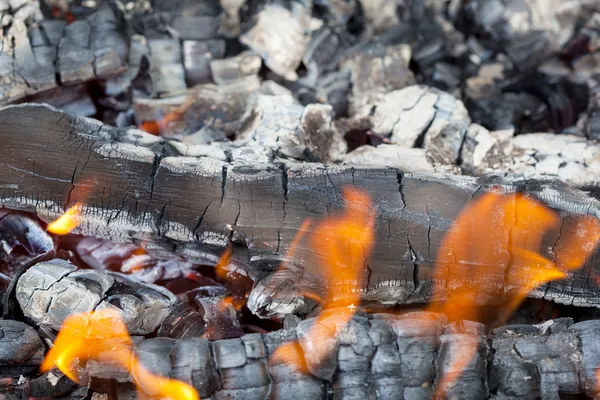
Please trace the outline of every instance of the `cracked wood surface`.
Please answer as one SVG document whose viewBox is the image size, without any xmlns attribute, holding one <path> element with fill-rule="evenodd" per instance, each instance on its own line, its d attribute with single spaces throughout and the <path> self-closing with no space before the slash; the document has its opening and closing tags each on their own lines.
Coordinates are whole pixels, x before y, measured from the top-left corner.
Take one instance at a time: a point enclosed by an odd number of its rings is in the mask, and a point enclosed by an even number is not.
<svg viewBox="0 0 600 400">
<path fill-rule="evenodd" d="M 562 318 L 535 325 L 509 325 L 490 330 L 483 325 L 469 320 L 448 324 L 444 316 L 425 312 L 412 312 L 397 316 L 389 314 L 356 314 L 345 326 L 325 325 L 336 336 L 325 342 L 329 356 L 320 362 L 314 358 L 314 348 L 324 344 L 321 339 L 306 333 L 316 323 L 314 318 L 303 321 L 295 327 L 263 334 L 246 334 L 240 338 L 212 341 L 200 338 L 174 339 L 158 337 L 148 339 L 134 338 L 136 353 L 142 363 L 154 373 L 187 382 L 197 390 L 201 398 L 226 399 L 270 399 L 289 398 L 292 392 L 295 399 L 368 399 L 431 399 L 442 381 L 457 372 L 452 361 L 461 351 L 466 353 L 468 344 L 475 345 L 473 356 L 457 379 L 448 384 L 445 398 L 476 399 L 501 399 L 538 398 L 552 400 L 585 393 L 592 398 L 600 392 L 595 373 L 600 361 L 600 319 L 575 323 L 569 318 Z M 116 367 L 90 361 L 81 371 L 85 375 L 118 380 L 123 386 L 116 390 L 128 391 L 125 382 L 133 380 L 126 372 Z M 40 350 L 41 342 L 32 328 L 15 321 L 0 321 L 0 330 L 16 325 L 28 332 L 26 344 Z M 287 352 L 288 362 L 272 357 L 279 346 L 297 340 L 297 345 Z M 0 349 L 12 344 L 13 336 L 0 336 Z M 21 357 L 15 358 L 16 364 L 41 362 L 39 355 L 31 361 Z"/>
<path fill-rule="evenodd" d="M 285 254 L 306 217 L 318 220 L 343 210 L 342 189 L 347 186 L 359 188 L 370 194 L 376 208 L 374 252 L 365 263 L 365 272 L 362 279 L 363 299 L 393 303 L 421 302 L 431 298 L 434 261 L 444 235 L 462 209 L 473 197 L 494 187 L 509 192 L 521 191 L 559 211 L 565 230 L 574 222 L 572 216 L 580 214 L 600 216 L 599 202 L 587 194 L 553 181 L 526 181 L 431 174 L 411 174 L 392 168 L 360 168 L 312 163 L 296 163 L 267 157 L 245 157 L 246 148 L 226 152 L 227 157 L 181 156 L 194 153 L 181 144 L 174 146 L 167 141 L 136 130 L 119 130 L 90 119 L 79 118 L 39 105 L 8 106 L 0 111 L 0 164 L 4 172 L 0 178 L 0 206 L 38 213 L 43 220 L 52 220 L 77 201 L 85 203 L 78 232 L 119 242 L 143 242 L 149 246 L 168 248 L 188 257 L 210 248 L 222 249 L 230 239 L 251 250 L 236 255 L 250 264 L 248 273 L 256 282 L 249 304 L 255 312 L 270 315 L 304 310 L 307 305 L 299 294 L 304 289 L 321 290 L 319 258 L 303 244 L 299 245 L 287 269 L 273 273 L 275 253 Z M 553 282 L 533 292 L 532 296 L 574 305 L 599 306 L 600 300 L 594 279 L 597 261 L 595 256 L 565 280 Z M 560 231 L 544 237 L 544 243 L 557 243 Z M 499 286 L 499 293 L 513 288 Z M 542 253 L 551 259 L 554 255 Z"/>
</svg>

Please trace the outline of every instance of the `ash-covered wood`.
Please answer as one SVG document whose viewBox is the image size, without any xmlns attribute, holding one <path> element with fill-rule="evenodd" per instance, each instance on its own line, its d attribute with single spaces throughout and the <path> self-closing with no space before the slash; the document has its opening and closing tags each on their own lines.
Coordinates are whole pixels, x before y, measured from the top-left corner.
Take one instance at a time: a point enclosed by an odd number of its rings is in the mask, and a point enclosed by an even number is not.
<svg viewBox="0 0 600 400">
<path fill-rule="evenodd" d="M 469 128 L 462 150 L 462 162 L 461 166 L 465 172 L 478 175 L 501 172 L 505 174 L 512 174 L 528 177 L 544 177 L 557 179 L 579 187 L 596 187 L 600 182 L 598 172 L 600 168 L 598 157 L 600 153 L 600 145 L 596 142 L 577 135 L 557 135 L 549 133 L 536 133 L 513 136 L 511 131 L 490 131 L 474 123 Z"/>
<path fill-rule="evenodd" d="M 107 5 L 100 8 L 84 19 L 77 20 L 68 26 L 64 20 L 41 20 L 36 24 L 24 13 L 15 12 L 13 16 L 8 9 L 5 17 L 10 19 L 10 23 L 0 34 L 0 40 L 3 44 L 0 51 L 0 69 L 2 73 L 2 79 L 0 83 L 0 104 L 17 101 L 27 96 L 55 88 L 60 85 L 69 85 L 87 80 L 107 77 L 124 71 L 128 50 L 128 43 L 124 34 L 124 26 L 113 8 Z"/>
<path fill-rule="evenodd" d="M 318 281 L 320 260 L 302 243 L 296 250 L 295 259 L 313 262 L 287 263 L 287 269 L 277 270 L 282 256 L 249 258 L 260 252 L 286 254 L 305 217 L 319 219 L 343 209 L 342 189 L 351 185 L 369 193 L 377 204 L 375 224 L 375 248 L 367 263 L 364 299 L 399 303 L 424 301 L 431 297 L 433 268 L 443 238 L 455 218 L 473 197 L 492 188 L 508 193 L 520 191 L 560 211 L 564 230 L 574 225 L 576 215 L 600 216 L 598 201 L 586 194 L 554 181 L 503 180 L 496 178 L 479 179 L 459 176 L 408 173 L 392 168 L 374 168 L 291 163 L 267 158 L 244 159 L 244 151 L 231 154 L 231 163 L 204 156 L 184 156 L 166 141 L 134 130 L 117 130 L 94 121 L 77 118 L 40 106 L 12 106 L 0 111 L 0 137 L 4 142 L 0 154 L 6 173 L 0 179 L 0 199 L 3 207 L 36 212 L 45 221 L 52 220 L 77 201 L 84 202 L 79 233 L 124 242 L 144 241 L 160 248 L 176 248 L 176 252 L 192 259 L 225 246 L 231 239 L 252 251 L 235 255 L 246 263 L 245 272 L 256 280 L 249 304 L 251 309 L 264 315 L 274 315 L 306 310 L 307 304 L 299 294 L 304 290 L 323 290 Z M 593 257 L 579 270 L 571 273 L 567 279 L 550 283 L 530 295 L 568 304 L 593 306 L 599 304 L 595 283 L 587 275 L 597 268 Z M 544 239 L 552 244 L 561 238 L 556 231 Z M 542 249 L 542 256 L 553 258 Z"/>
<path fill-rule="evenodd" d="M 182 380 L 194 386 L 201 397 L 224 398 L 239 400 L 293 395 L 294 399 L 327 399 L 330 395 L 342 399 L 369 398 L 432 398 L 446 378 L 445 398 L 530 398 L 557 399 L 564 395 L 597 395 L 599 391 L 595 378 L 600 354 L 597 343 L 600 332 L 600 320 L 591 320 L 575 324 L 568 318 L 547 321 L 538 325 L 507 325 L 488 331 L 485 326 L 471 321 L 459 321 L 448 324 L 444 316 L 426 312 L 412 312 L 396 316 L 389 314 L 355 315 L 346 326 L 327 326 L 335 335 L 327 363 L 310 365 L 312 346 L 320 344 L 321 337 L 303 336 L 304 326 L 263 334 L 248 334 L 239 338 L 211 342 L 198 338 L 175 339 L 154 338 L 135 341 L 136 352 L 144 365 L 157 374 Z M 286 352 L 286 361 L 273 355 L 282 344 L 295 342 L 299 337 L 301 341 Z M 120 372 L 104 368 L 103 378 L 128 378 Z M 466 370 L 458 374 L 456 360 L 465 357 Z M 98 371 L 92 362 L 87 364 L 88 373 Z M 313 324 L 315 319 L 308 319 L 303 324 Z"/>
<path fill-rule="evenodd" d="M 18 280 L 16 287 L 16 297 L 24 315 L 39 325 L 44 325 L 58 331 L 66 318 L 73 314 L 108 308 L 115 308 L 120 311 L 130 334 L 146 334 L 155 330 L 163 320 L 175 302 L 174 295 L 160 286 L 136 283 L 124 275 L 115 273 L 105 273 L 94 270 L 79 270 L 72 264 L 63 260 L 56 259 L 50 261 L 38 263 L 26 271 Z"/>
</svg>

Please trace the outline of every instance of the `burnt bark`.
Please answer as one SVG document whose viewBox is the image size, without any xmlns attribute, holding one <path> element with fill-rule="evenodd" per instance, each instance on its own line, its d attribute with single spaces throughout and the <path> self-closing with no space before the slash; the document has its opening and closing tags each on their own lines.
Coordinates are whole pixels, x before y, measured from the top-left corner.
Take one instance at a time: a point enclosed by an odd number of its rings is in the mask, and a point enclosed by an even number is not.
<svg viewBox="0 0 600 400">
<path fill-rule="evenodd" d="M 294 260 L 281 270 L 279 264 L 306 217 L 319 220 L 344 209 L 343 188 L 349 186 L 368 192 L 376 205 L 374 252 L 364 261 L 363 299 L 399 303 L 423 302 L 432 298 L 434 264 L 444 236 L 461 210 L 475 197 L 494 188 L 507 193 L 521 192 L 559 211 L 564 233 L 575 227 L 574 215 L 600 216 L 599 202 L 587 194 L 555 181 L 467 177 L 438 174 L 413 174 L 392 168 L 371 168 L 290 162 L 267 156 L 245 158 L 243 148 L 211 158 L 206 152 L 194 157 L 185 145 L 172 146 L 169 142 L 136 130 L 118 130 L 91 120 L 71 116 L 43 106 L 9 106 L 0 111 L 1 166 L 5 172 L 0 178 L 0 206 L 35 212 L 44 220 L 51 221 L 76 202 L 84 202 L 78 233 L 105 238 L 118 242 L 142 242 L 192 258 L 208 250 L 219 253 L 230 240 L 242 246 L 234 255 L 249 264 L 246 271 L 256 282 L 249 304 L 253 311 L 269 315 L 305 310 L 307 305 L 299 293 L 306 289 L 320 291 L 324 289 L 319 280 L 321 258 L 302 243 L 296 250 Z M 565 280 L 553 282 L 532 292 L 531 296 L 582 306 L 599 306 L 600 298 L 593 279 L 598 267 L 595 255 L 579 270 L 571 273 Z M 548 232 L 543 243 L 556 243 L 560 238 L 560 232 Z M 542 249 L 542 255 L 554 260 L 551 249 Z M 500 285 L 499 292 L 516 289 Z"/>
</svg>

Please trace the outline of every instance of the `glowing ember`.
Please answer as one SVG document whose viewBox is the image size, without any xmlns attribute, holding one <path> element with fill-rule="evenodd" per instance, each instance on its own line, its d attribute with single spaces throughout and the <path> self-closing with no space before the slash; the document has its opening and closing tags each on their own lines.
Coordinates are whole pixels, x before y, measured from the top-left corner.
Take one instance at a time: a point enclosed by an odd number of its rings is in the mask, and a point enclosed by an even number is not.
<svg viewBox="0 0 600 400">
<path fill-rule="evenodd" d="M 65 235 L 69 233 L 78 226 L 79 222 L 79 216 L 82 211 L 83 204 L 77 203 L 68 209 L 64 214 L 54 221 L 49 224 L 47 228 L 48 232 L 59 235 Z"/>
<path fill-rule="evenodd" d="M 184 114 L 187 110 L 194 102 L 194 98 L 190 97 L 186 102 L 174 110 L 166 114 L 161 118 L 156 120 L 148 121 L 143 121 L 139 126 L 140 129 L 150 134 L 158 136 L 167 128 L 169 124 L 178 120 L 181 119 Z"/>
<path fill-rule="evenodd" d="M 441 244 L 436 260 L 434 298 L 447 298 L 443 303 L 434 303 L 429 307 L 430 311 L 445 313 L 452 320 L 481 320 L 490 314 L 490 310 L 479 306 L 495 298 L 504 300 L 503 304 L 495 314 L 499 322 L 505 321 L 531 291 L 548 282 L 566 277 L 566 271 L 580 268 L 595 248 L 600 226 L 597 220 L 587 217 L 577 217 L 571 227 L 572 232 L 563 232 L 560 218 L 549 208 L 520 194 L 510 195 L 488 193 L 468 205 L 457 219 Z M 476 350 L 475 345 L 453 350 L 452 370 L 461 372 L 471 360 Z M 552 247 L 555 263 L 539 254 L 546 232 L 559 230 L 561 234 Z M 438 396 L 442 397 L 456 375 L 445 377 L 437 386 Z"/>
<path fill-rule="evenodd" d="M 366 193 L 353 189 L 344 189 L 344 196 L 346 203 L 346 209 L 343 214 L 321 222 L 316 228 L 310 238 L 310 246 L 314 254 L 320 254 L 325 256 L 325 261 L 322 266 L 322 278 L 328 283 L 326 296 L 323 307 L 323 311 L 317 318 L 316 322 L 306 335 L 307 341 L 318 342 L 323 342 L 335 335 L 335 330 L 323 329 L 324 326 L 343 326 L 352 318 L 355 308 L 360 302 L 361 279 L 365 269 L 364 261 L 370 255 L 374 240 L 374 232 L 373 228 L 374 218 L 369 197 Z M 291 342 L 278 347 L 273 356 L 274 361 L 290 363 L 300 370 L 305 370 L 305 366 L 296 358 L 298 342 Z M 311 355 L 312 360 L 322 360 L 329 356 L 326 352 L 328 346 L 315 346 Z M 309 223 L 305 223 L 297 235 L 303 235 Z M 292 242 L 291 253 L 296 247 L 299 239 Z"/>
<path fill-rule="evenodd" d="M 80 382 L 77 371 L 78 363 L 93 359 L 117 365 L 128 371 L 133 378 L 138 390 L 154 397 L 182 400 L 195 400 L 200 398 L 193 387 L 183 382 L 158 376 L 150 372 L 139 362 L 134 353 L 132 341 L 118 312 L 110 309 L 73 315 L 66 319 L 52 347 L 48 353 L 41 367 L 41 371 L 46 371 L 55 366 L 75 382 Z"/>
</svg>

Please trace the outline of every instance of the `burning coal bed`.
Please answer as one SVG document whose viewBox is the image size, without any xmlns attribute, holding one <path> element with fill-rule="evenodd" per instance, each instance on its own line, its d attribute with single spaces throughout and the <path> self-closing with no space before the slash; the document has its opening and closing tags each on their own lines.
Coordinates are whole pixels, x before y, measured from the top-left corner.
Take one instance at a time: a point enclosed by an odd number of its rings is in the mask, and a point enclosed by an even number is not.
<svg viewBox="0 0 600 400">
<path fill-rule="evenodd" d="M 5 399 L 307 399 L 600 399 L 600 101 L 600 3 L 596 0 L 82 0 L 0 0 L 0 398 Z"/>
</svg>

